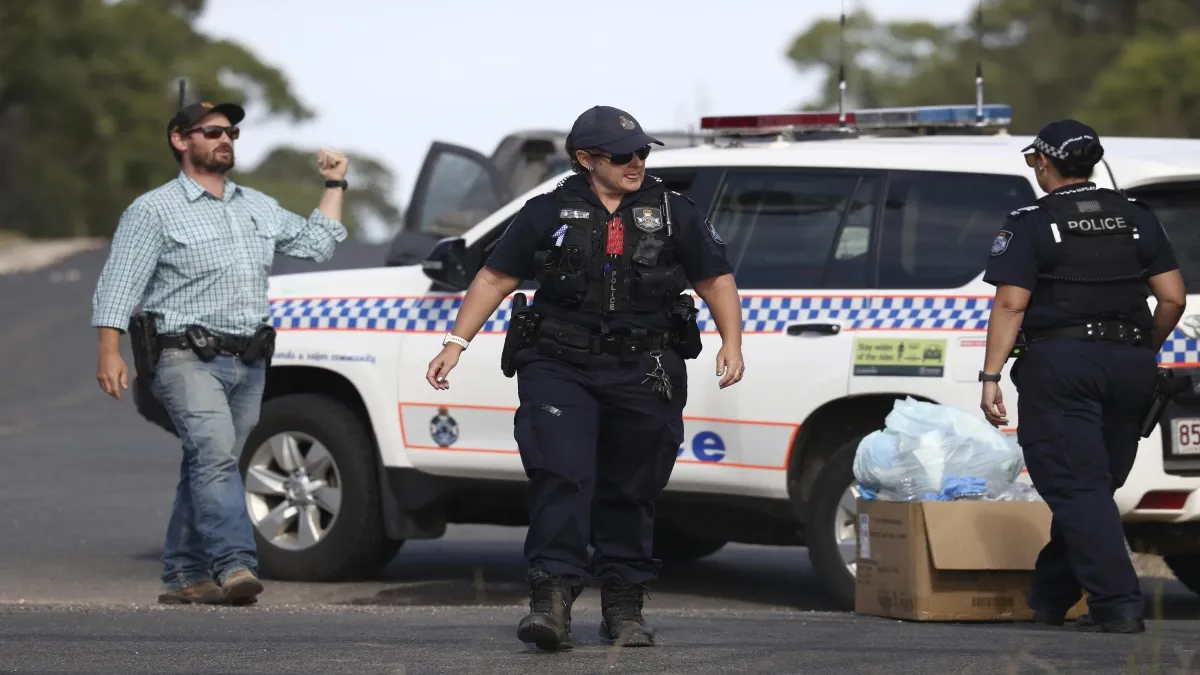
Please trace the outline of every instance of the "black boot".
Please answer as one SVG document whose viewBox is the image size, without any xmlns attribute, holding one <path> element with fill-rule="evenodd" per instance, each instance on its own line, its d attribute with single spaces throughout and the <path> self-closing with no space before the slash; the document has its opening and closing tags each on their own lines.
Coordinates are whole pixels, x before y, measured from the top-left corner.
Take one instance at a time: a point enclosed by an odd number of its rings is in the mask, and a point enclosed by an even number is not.
<svg viewBox="0 0 1200 675">
<path fill-rule="evenodd" d="M 614 577 L 606 577 L 601 589 L 602 619 L 600 627 L 600 637 L 613 641 L 617 646 L 630 647 L 652 646 L 654 642 L 654 631 L 646 623 L 642 614 L 643 602 L 647 589 L 643 585 L 626 583 Z"/>
<path fill-rule="evenodd" d="M 1085 614 L 1076 619 L 1076 626 L 1078 630 L 1086 632 L 1123 633 L 1129 634 L 1142 633 L 1146 630 L 1144 620 L 1139 617 L 1122 618 L 1104 622 L 1096 622 L 1090 614 Z"/>
<path fill-rule="evenodd" d="M 530 612 L 519 622 L 517 635 L 522 642 L 533 643 L 540 649 L 548 651 L 568 650 L 574 647 L 570 629 L 571 621 L 570 608 L 582 589 L 571 585 L 565 579 L 538 569 L 532 569 L 527 574 L 527 579 L 530 585 Z"/>
</svg>

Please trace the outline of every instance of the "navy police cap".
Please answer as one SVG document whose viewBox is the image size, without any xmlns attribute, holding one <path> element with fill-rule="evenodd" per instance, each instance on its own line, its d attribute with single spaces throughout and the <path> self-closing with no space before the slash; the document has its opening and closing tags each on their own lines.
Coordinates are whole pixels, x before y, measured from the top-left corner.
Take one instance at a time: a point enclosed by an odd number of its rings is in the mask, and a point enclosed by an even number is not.
<svg viewBox="0 0 1200 675">
<path fill-rule="evenodd" d="M 1061 160 L 1067 158 L 1075 148 L 1089 140 L 1099 141 L 1099 135 L 1089 126 L 1073 119 L 1066 119 L 1049 123 L 1041 129 L 1031 144 L 1022 149 L 1022 153 L 1026 153 L 1032 150 L 1037 150 L 1048 156 Z"/>
<path fill-rule="evenodd" d="M 573 124 L 570 134 L 572 147 L 577 150 L 595 148 L 614 154 L 630 153 L 650 144 L 665 145 L 661 141 L 645 133 L 635 118 L 627 112 L 608 106 L 594 106 L 580 115 Z"/>
</svg>

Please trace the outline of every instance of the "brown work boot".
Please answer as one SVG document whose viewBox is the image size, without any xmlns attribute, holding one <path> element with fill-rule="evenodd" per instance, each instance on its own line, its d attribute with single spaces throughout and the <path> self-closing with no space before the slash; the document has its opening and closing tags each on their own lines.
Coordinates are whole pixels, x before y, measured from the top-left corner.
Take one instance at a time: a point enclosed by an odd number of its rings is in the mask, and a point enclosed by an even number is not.
<svg viewBox="0 0 1200 675">
<path fill-rule="evenodd" d="M 158 601 L 163 604 L 225 604 L 226 600 L 225 594 L 217 584 L 210 580 L 206 580 L 173 591 L 161 593 L 158 597 Z"/>
<path fill-rule="evenodd" d="M 229 604 L 237 606 L 251 604 L 257 601 L 257 597 L 263 590 L 262 584 L 253 573 L 245 569 L 239 569 L 229 575 L 221 586 L 225 599 Z"/>
</svg>

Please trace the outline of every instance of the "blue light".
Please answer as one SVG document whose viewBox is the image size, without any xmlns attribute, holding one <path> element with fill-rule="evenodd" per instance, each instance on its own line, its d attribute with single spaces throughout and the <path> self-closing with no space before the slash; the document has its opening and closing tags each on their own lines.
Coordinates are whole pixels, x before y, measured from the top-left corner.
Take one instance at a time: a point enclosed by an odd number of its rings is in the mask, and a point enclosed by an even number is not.
<svg viewBox="0 0 1200 675">
<path fill-rule="evenodd" d="M 1012 107 L 1007 104 L 990 104 L 982 106 L 982 119 L 977 119 L 977 110 L 975 105 L 960 105 L 882 108 L 855 111 L 855 126 L 862 129 L 879 128 L 900 128 L 916 126 L 973 126 L 979 124 L 987 126 L 1007 126 L 1012 121 Z"/>
</svg>

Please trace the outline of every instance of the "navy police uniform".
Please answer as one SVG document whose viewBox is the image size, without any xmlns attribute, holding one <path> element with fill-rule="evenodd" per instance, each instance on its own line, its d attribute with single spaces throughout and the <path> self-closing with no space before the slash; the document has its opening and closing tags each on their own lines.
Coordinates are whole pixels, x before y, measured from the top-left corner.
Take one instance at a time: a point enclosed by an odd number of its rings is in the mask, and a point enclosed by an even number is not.
<svg viewBox="0 0 1200 675">
<path fill-rule="evenodd" d="M 527 476 L 530 524 L 525 545 L 531 591 L 531 611 L 517 631 L 522 640 L 550 650 L 570 646 L 570 604 L 593 578 L 602 579 L 603 636 L 653 642 L 641 614 L 644 585 L 655 578 L 659 562 L 652 558 L 654 499 L 668 483 L 683 436 L 682 412 L 688 396 L 685 358 L 694 358 L 700 349 L 693 298 L 683 291 L 695 282 L 731 272 L 720 239 L 695 204 L 647 173 L 639 190 L 626 195 L 611 214 L 581 174 L 568 177 L 554 191 L 530 199 L 509 225 L 486 264 L 499 272 L 540 283 L 531 305 L 537 328 L 514 356 L 520 403 L 515 419 L 515 436 Z M 651 143 L 662 143 L 644 134 L 630 114 L 600 105 L 584 113 L 572 128 L 567 150 L 598 148 L 614 156 L 613 163 L 628 163 L 636 150 L 643 159 Z"/>
<path fill-rule="evenodd" d="M 1154 394 L 1157 366 L 1146 278 L 1178 268 L 1162 226 L 1147 205 L 1089 182 L 1071 183 L 1012 213 L 992 244 L 984 281 L 997 285 L 1012 285 L 1032 291 L 1021 329 L 1027 346 L 1010 369 L 1018 393 L 1018 436 L 1031 480 L 1052 511 L 1051 538 L 1038 557 L 1028 603 L 1046 623 L 1061 624 L 1062 616 L 1088 591 L 1089 614 L 1080 625 L 1139 620 L 1144 609 L 1138 580 L 1127 553 L 1120 514 L 1112 496 L 1128 477 L 1137 452 L 1140 422 Z M 1094 130 L 1069 120 L 1048 125 L 1030 147 L 1060 160 L 1081 137 L 1096 137 Z"/>
</svg>

